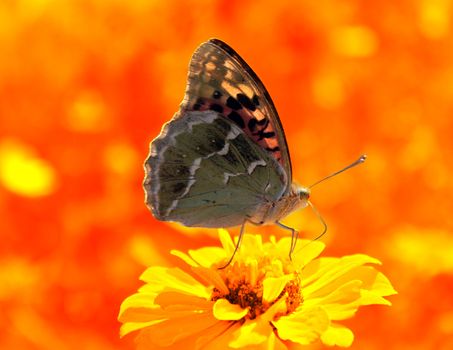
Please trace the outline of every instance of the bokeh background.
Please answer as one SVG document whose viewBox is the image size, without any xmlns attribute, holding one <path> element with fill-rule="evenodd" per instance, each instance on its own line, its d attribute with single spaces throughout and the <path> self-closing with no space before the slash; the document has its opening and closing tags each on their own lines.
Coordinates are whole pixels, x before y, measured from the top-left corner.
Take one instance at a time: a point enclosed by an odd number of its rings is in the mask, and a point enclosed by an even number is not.
<svg viewBox="0 0 453 350">
<path fill-rule="evenodd" d="M 362 308 L 354 319 L 344 322 L 355 331 L 356 339 L 352 349 L 453 349 L 453 244 L 452 235 L 453 65 L 452 4 L 449 0 L 347 1 L 232 0 L 170 1 L 7 0 L 0 2 L 0 349 L 133 349 L 133 335 L 120 340 L 116 318 L 121 301 L 139 287 L 138 275 L 149 265 L 179 265 L 177 259 L 169 255 L 169 249 L 186 249 L 218 244 L 215 231 L 188 229 L 155 221 L 143 204 L 142 167 L 150 142 L 159 132 L 162 124 L 171 117 L 182 100 L 190 55 L 201 42 L 216 36 L 236 49 L 264 81 L 278 109 L 291 151 L 295 179 L 305 186 L 352 161 L 363 151 L 369 155 L 367 163 L 313 189 L 313 201 L 329 225 L 328 234 L 321 239 L 327 244 L 326 255 L 338 256 L 362 252 L 380 259 L 399 295 L 391 297 L 392 307 L 374 306 Z M 287 223 L 302 230 L 304 237 L 315 237 L 321 229 L 319 221 L 309 209 L 288 217 Z M 248 229 L 267 236 L 288 234 L 272 227 Z"/>
</svg>

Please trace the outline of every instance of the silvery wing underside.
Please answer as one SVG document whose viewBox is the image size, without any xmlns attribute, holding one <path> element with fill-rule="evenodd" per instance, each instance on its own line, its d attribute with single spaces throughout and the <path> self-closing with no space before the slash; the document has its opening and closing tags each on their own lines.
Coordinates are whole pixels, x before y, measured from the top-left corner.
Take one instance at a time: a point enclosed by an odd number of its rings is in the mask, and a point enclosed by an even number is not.
<svg viewBox="0 0 453 350">
<path fill-rule="evenodd" d="M 229 227 L 239 225 L 252 216 L 263 206 L 276 201 L 282 197 L 288 186 L 288 177 L 282 166 L 268 152 L 253 141 L 234 123 L 215 111 L 187 111 L 165 124 L 160 135 L 151 144 L 149 156 L 145 162 L 146 175 L 144 185 L 146 196 L 146 203 L 157 219 L 167 221 L 177 221 L 187 226 L 206 227 Z"/>
</svg>

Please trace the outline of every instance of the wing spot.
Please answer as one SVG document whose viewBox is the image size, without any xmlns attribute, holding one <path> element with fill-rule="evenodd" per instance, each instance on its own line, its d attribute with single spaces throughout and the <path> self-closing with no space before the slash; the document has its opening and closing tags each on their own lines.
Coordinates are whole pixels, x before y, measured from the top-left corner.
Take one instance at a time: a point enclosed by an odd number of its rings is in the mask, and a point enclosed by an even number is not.
<svg viewBox="0 0 453 350">
<path fill-rule="evenodd" d="M 210 107 L 211 110 L 221 113 L 223 113 L 223 107 L 221 105 L 217 104 L 212 104 Z"/>
<path fill-rule="evenodd" d="M 269 123 L 269 119 L 265 118 L 259 120 L 255 118 L 251 118 L 248 124 L 249 129 L 252 131 L 252 132 L 256 130 L 258 125 L 259 126 L 261 127 L 260 131 L 264 131 L 267 127 Z M 255 133 L 256 136 L 259 133 Z"/>
<path fill-rule="evenodd" d="M 243 106 L 249 110 L 251 111 L 255 111 L 256 110 L 256 106 L 255 105 L 245 94 L 239 93 L 238 93 L 236 97 L 238 102 Z"/>
<path fill-rule="evenodd" d="M 260 140 L 264 138 L 271 138 L 275 137 L 275 132 L 271 131 L 272 132 L 260 132 L 259 134 L 259 138 Z"/>
<path fill-rule="evenodd" d="M 230 119 L 242 129 L 246 128 L 245 127 L 245 124 L 243 119 L 237 112 L 233 111 L 228 115 L 229 120 Z"/>
<path fill-rule="evenodd" d="M 230 108 L 234 110 L 238 110 L 242 108 L 242 106 L 237 100 L 230 96 L 226 101 L 226 105 Z"/>
<path fill-rule="evenodd" d="M 252 103 L 253 102 L 255 106 L 259 106 L 260 105 L 259 101 L 259 97 L 255 94 L 252 99 Z"/>
<path fill-rule="evenodd" d="M 251 118 L 248 123 L 248 126 L 249 130 L 253 132 L 255 129 L 258 122 L 256 118 Z"/>
<path fill-rule="evenodd" d="M 265 129 L 267 126 L 269 122 L 269 119 L 268 118 L 264 118 L 262 119 L 257 121 L 257 124 L 261 126 L 265 126 L 264 127 L 263 129 Z"/>
</svg>

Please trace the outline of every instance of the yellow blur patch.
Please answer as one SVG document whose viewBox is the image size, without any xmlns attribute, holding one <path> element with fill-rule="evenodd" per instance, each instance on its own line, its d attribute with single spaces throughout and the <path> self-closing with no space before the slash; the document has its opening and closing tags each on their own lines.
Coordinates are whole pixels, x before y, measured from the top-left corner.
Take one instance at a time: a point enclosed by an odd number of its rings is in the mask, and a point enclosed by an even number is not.
<svg viewBox="0 0 453 350">
<path fill-rule="evenodd" d="M 56 187 L 57 182 L 56 173 L 54 169 L 46 160 L 38 158 L 32 148 L 18 141 L 12 140 L 6 140 L 0 143 L 0 183 L 10 191 L 23 196 L 32 197 L 46 196 L 54 192 Z"/>
<path fill-rule="evenodd" d="M 431 39 L 438 39 L 448 35 L 450 28 L 451 0 L 422 0 L 419 5 L 419 26 L 422 33 L 427 37 Z"/>
<path fill-rule="evenodd" d="M 180 91 L 184 89 L 184 80 L 187 74 L 187 65 L 185 61 L 190 55 L 188 52 L 183 60 L 180 53 L 176 54 L 171 52 L 163 52 L 155 55 L 155 62 L 157 71 L 166 72 L 166 74 L 161 75 L 161 84 L 160 89 L 166 101 L 169 105 L 178 105 L 180 102 Z"/>
<path fill-rule="evenodd" d="M 412 171 L 426 167 L 429 163 L 430 166 L 436 154 L 440 154 L 441 153 L 439 148 L 435 133 L 433 129 L 425 125 L 416 125 L 408 137 L 408 141 L 406 145 L 402 150 L 399 162 L 403 168 L 409 171 Z"/>
<path fill-rule="evenodd" d="M 343 84 L 339 77 L 333 74 L 324 74 L 317 77 L 316 78 L 313 83 L 313 92 L 316 103 L 322 107 L 326 109 L 332 109 L 338 107 L 343 103 L 344 99 L 344 91 Z"/>
<path fill-rule="evenodd" d="M 344 26 L 334 30 L 331 35 L 331 44 L 334 50 L 341 55 L 353 57 L 365 57 L 373 55 L 377 51 L 378 43 L 377 37 L 373 31 L 367 27 L 363 26 Z"/>
<path fill-rule="evenodd" d="M 453 241 L 449 232 L 438 230 L 424 230 L 413 228 L 407 228 L 395 233 L 393 239 L 386 246 L 393 258 L 405 264 L 409 265 L 425 275 L 430 276 L 442 273 L 453 273 Z"/>
<path fill-rule="evenodd" d="M 35 290 L 37 283 L 40 282 L 41 275 L 38 269 L 30 263 L 19 258 L 11 258 L 0 261 L 0 300 L 4 300 L 20 296 L 27 297 L 32 290 Z"/>
<path fill-rule="evenodd" d="M 438 324 L 438 329 L 445 334 L 452 335 L 453 335 L 453 312 L 449 310 L 445 310 L 445 312 L 439 317 Z"/>
<path fill-rule="evenodd" d="M 142 162 L 139 158 L 138 154 L 132 146 L 126 143 L 116 143 L 110 145 L 106 147 L 104 155 L 104 161 L 107 167 L 116 173 L 126 175 L 130 174 L 136 170 L 137 163 L 141 163 Z"/>
<path fill-rule="evenodd" d="M 148 237 L 144 234 L 136 234 L 131 238 L 129 242 L 129 246 L 128 250 L 135 261 L 144 266 L 149 266 L 165 262 L 165 260 L 153 241 Z"/>
<path fill-rule="evenodd" d="M 75 100 L 69 110 L 66 120 L 68 127 L 72 130 L 79 132 L 96 132 L 106 130 L 110 125 L 108 117 L 107 119 L 106 107 L 100 96 L 96 93 L 91 91 L 83 91 Z"/>
</svg>

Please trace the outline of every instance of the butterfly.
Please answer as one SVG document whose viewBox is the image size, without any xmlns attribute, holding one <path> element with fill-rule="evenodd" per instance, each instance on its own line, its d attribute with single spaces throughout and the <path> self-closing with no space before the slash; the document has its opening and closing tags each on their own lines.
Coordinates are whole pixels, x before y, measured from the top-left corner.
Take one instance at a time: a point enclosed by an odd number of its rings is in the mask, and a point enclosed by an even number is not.
<svg viewBox="0 0 453 350">
<path fill-rule="evenodd" d="M 191 59 L 185 95 L 179 109 L 170 121 L 164 124 L 160 135 L 151 142 L 149 155 L 145 162 L 145 175 L 144 186 L 147 206 L 158 220 L 179 222 L 186 226 L 216 228 L 242 225 L 235 252 L 239 246 L 246 222 L 257 225 L 276 224 L 292 232 L 292 241 L 290 249 L 290 258 L 297 240 L 297 231 L 282 224 L 280 220 L 296 209 L 309 205 L 310 191 L 308 187 L 301 187 L 292 182 L 291 160 L 283 128 L 274 104 L 263 83 L 245 61 L 230 47 L 219 39 L 212 39 L 198 46 Z"/>
</svg>

